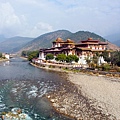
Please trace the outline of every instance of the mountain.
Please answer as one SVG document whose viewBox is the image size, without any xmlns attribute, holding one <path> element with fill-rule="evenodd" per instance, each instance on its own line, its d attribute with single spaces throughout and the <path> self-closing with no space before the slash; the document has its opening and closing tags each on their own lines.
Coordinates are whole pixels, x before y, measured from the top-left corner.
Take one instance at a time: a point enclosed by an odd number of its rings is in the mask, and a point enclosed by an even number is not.
<svg viewBox="0 0 120 120">
<path fill-rule="evenodd" d="M 114 33 L 116 34 L 112 34 L 104 37 L 106 38 L 106 39 L 114 44 L 117 44 L 115 45 L 120 46 L 120 33 Z"/>
<path fill-rule="evenodd" d="M 5 36 L 0 34 L 0 42 L 4 41 L 5 40 L 6 40 Z"/>
<path fill-rule="evenodd" d="M 120 40 L 120 33 L 114 33 L 116 34 L 111 34 L 107 36 L 103 37 L 105 38 L 109 41 L 113 42 L 119 40 Z"/>
<path fill-rule="evenodd" d="M 108 41 L 107 44 L 108 42 L 107 49 L 118 51 L 120 51 L 120 47 L 119 47 L 115 44 L 112 43 Z"/>
<path fill-rule="evenodd" d="M 0 35 L 0 37 L 3 41 L 4 38 L 4 41 L 0 42 L 0 52 L 15 53 L 20 53 L 25 50 L 25 51 L 28 50 L 39 50 L 41 48 L 48 48 L 52 46 L 52 42 L 58 38 L 59 37 L 60 37 L 64 40 L 69 39 L 73 40 L 77 43 L 81 41 L 81 40 L 85 40 L 89 38 L 90 37 L 94 39 L 97 39 L 101 41 L 107 41 L 104 38 L 94 33 L 86 31 L 79 31 L 75 33 L 73 33 L 67 30 L 60 30 L 56 31 L 48 33 L 41 35 L 36 38 L 20 37 L 19 36 L 10 38 L 5 38 L 4 36 Z M 108 48 L 112 48 L 109 46 L 113 46 L 111 42 L 108 47 Z M 114 50 L 118 49 L 120 48 L 115 48 L 118 46 L 114 46 Z"/>
<path fill-rule="evenodd" d="M 98 39 L 102 41 L 105 41 L 105 39 L 98 35 L 97 34 L 86 31 L 79 31 L 75 33 L 73 33 L 67 30 L 60 30 L 56 31 L 44 34 L 36 38 L 30 42 L 27 43 L 19 52 L 23 51 L 24 50 L 39 50 L 41 48 L 47 48 L 52 46 L 52 42 L 58 38 L 59 37 L 60 37 L 64 40 L 69 39 L 67 38 L 74 40 L 76 42 L 80 42 L 81 40 L 85 40 L 89 38 L 90 37 L 92 37 L 94 39 Z"/>
<path fill-rule="evenodd" d="M 64 39 L 66 39 L 66 37 L 71 35 L 72 33 L 66 30 L 58 30 L 58 31 L 47 33 L 40 36 L 29 42 L 19 51 L 17 52 L 20 52 L 24 50 L 39 50 L 40 48 L 44 48 L 51 47 L 52 46 L 52 42 L 57 38 L 60 37 Z"/>
<path fill-rule="evenodd" d="M 12 51 L 16 48 L 17 48 L 17 52 L 22 46 L 23 48 L 23 45 L 32 40 L 33 40 L 33 38 L 23 37 L 15 36 L 17 37 L 7 38 L 3 41 L 0 43 L 0 52 L 4 52 L 9 53 L 14 52 L 16 51 Z"/>
<path fill-rule="evenodd" d="M 69 36 L 69 38 L 75 41 L 76 42 L 80 42 L 81 40 L 85 40 L 89 38 L 92 38 L 97 40 L 106 41 L 104 38 L 94 33 L 93 33 L 86 31 L 79 31 L 75 33 L 74 33 Z"/>
<path fill-rule="evenodd" d="M 117 40 L 113 42 L 112 43 L 120 47 L 120 39 L 118 40 Z"/>
</svg>

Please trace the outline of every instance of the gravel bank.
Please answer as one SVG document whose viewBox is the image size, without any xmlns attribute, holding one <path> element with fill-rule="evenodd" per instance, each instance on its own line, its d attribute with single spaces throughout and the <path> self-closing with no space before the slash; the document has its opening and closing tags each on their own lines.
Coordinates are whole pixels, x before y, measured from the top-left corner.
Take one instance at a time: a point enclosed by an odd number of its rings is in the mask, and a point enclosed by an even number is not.
<svg viewBox="0 0 120 120">
<path fill-rule="evenodd" d="M 120 79 L 118 78 L 113 78 L 102 76 L 93 76 L 80 73 L 78 74 L 69 74 L 69 79 L 70 81 L 78 86 L 78 90 L 79 88 L 82 92 L 83 96 L 85 96 L 93 100 L 95 106 L 99 106 L 99 108 L 102 108 L 103 113 L 106 114 L 111 114 L 116 117 L 117 120 L 120 120 Z"/>
<path fill-rule="evenodd" d="M 47 97 L 51 102 L 56 111 L 57 111 L 64 114 L 69 116 L 76 120 L 120 120 L 120 78 L 116 78 L 108 77 L 100 75 L 101 76 L 90 75 L 82 73 L 78 73 L 68 72 L 66 74 L 68 73 L 68 80 L 66 80 L 66 84 L 65 84 L 57 91 L 55 91 L 46 95 Z M 63 72 L 65 71 L 58 69 L 54 69 L 57 71 L 59 71 Z"/>
<path fill-rule="evenodd" d="M 9 61 L 9 59 L 0 59 L 0 62 Z"/>
<path fill-rule="evenodd" d="M 69 82 L 67 81 L 66 85 L 63 85 L 63 87 L 59 89 L 61 90 L 55 92 L 48 95 L 47 96 L 47 97 L 51 102 L 54 108 L 59 112 L 67 115 L 72 117 L 76 120 L 119 120 L 120 118 L 120 94 L 120 86 L 119 79 L 103 77 L 99 76 L 92 76 L 80 73 L 76 74 L 77 73 L 68 73 L 68 79 L 70 80 Z"/>
</svg>

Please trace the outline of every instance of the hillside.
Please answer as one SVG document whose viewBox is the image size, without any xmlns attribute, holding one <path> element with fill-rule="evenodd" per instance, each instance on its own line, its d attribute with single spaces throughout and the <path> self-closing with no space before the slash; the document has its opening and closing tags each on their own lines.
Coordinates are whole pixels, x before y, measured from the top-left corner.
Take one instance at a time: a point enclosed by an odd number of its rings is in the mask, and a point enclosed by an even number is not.
<svg viewBox="0 0 120 120">
<path fill-rule="evenodd" d="M 2 41 L 6 40 L 5 36 L 0 34 L 0 42 L 4 42 Z"/>
<path fill-rule="evenodd" d="M 20 37 L 16 36 L 18 37 L 7 38 L 2 42 L 0 44 L 0 52 L 7 52 L 7 53 L 11 52 L 9 53 L 13 52 L 13 49 L 17 48 L 17 51 L 20 50 L 18 48 L 20 48 L 25 44 L 30 41 L 34 39 L 32 38 L 24 37 Z"/>
<path fill-rule="evenodd" d="M 120 47 L 120 39 L 118 40 L 112 42 L 112 43 Z"/>
<path fill-rule="evenodd" d="M 89 38 L 92 38 L 98 40 L 104 41 L 106 40 L 102 37 L 94 33 L 93 33 L 86 31 L 79 31 L 75 33 L 74 33 L 69 36 L 69 38 L 75 41 L 76 42 L 80 42 L 81 40 L 85 40 Z"/>
<path fill-rule="evenodd" d="M 98 35 L 97 34 L 86 31 L 79 31 L 75 33 L 71 33 L 70 31 L 64 30 L 59 30 L 57 31 L 52 32 L 45 34 L 44 34 L 38 37 L 25 45 L 19 52 L 23 51 L 24 50 L 37 50 L 41 48 L 45 48 L 50 47 L 52 46 L 52 42 L 57 38 L 60 37 L 64 40 L 69 39 L 67 38 L 74 40 L 76 42 L 80 42 L 80 40 L 85 40 L 89 38 L 90 37 L 92 37 L 94 39 L 98 39 L 102 41 L 105 41 L 105 39 Z"/>
<path fill-rule="evenodd" d="M 41 48 L 47 48 L 52 46 L 52 42 L 59 37 L 60 37 L 64 40 L 69 39 L 67 38 L 74 40 L 76 42 L 80 42 L 81 40 L 85 40 L 89 38 L 90 37 L 94 39 L 98 39 L 102 41 L 107 41 L 104 38 L 94 33 L 93 33 L 86 31 L 79 31 L 75 33 L 73 33 L 67 30 L 60 30 L 56 31 L 44 34 L 34 39 L 33 38 L 23 37 L 19 37 L 5 38 L 4 36 L 0 35 L 2 37 L 0 37 L 2 41 L 1 43 L 0 41 L 0 52 L 15 53 L 20 53 L 25 50 L 25 51 L 28 50 L 39 50 Z M 114 48 L 114 50 L 118 50 L 120 48 L 114 45 L 115 44 L 110 43 L 108 46 L 109 50 L 110 49 Z M 119 41 L 117 41 L 118 43 L 116 44 L 120 43 Z"/>
<path fill-rule="evenodd" d="M 120 47 L 117 46 L 117 45 L 110 42 L 108 42 L 107 48 L 111 50 L 113 50 L 117 51 L 115 50 L 120 51 Z"/>
<path fill-rule="evenodd" d="M 120 46 L 120 33 L 115 33 L 117 34 L 112 34 L 104 37 L 107 39 L 107 40 L 118 46 Z"/>
<path fill-rule="evenodd" d="M 42 35 L 36 38 L 30 42 L 26 44 L 23 48 L 23 49 L 32 50 L 33 50 L 46 47 L 51 47 L 52 43 L 52 41 L 53 41 L 58 37 L 60 37 L 64 39 L 70 35 L 72 34 L 72 33 L 66 30 L 60 30 L 58 31 L 52 32 L 45 34 Z"/>
</svg>

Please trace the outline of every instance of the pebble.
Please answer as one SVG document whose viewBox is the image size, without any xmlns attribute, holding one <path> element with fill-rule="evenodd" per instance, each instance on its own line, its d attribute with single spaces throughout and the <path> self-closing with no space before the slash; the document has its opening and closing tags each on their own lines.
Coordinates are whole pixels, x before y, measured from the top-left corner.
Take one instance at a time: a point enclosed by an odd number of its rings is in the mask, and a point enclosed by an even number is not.
<svg viewBox="0 0 120 120">
<path fill-rule="evenodd" d="M 70 90 L 66 90 L 61 88 L 61 91 L 57 91 L 47 96 L 51 102 L 54 108 L 61 113 L 65 114 L 71 117 L 76 119 L 74 120 L 116 120 L 116 118 L 112 115 L 108 113 L 105 113 L 101 110 L 103 110 L 100 105 L 99 107 L 96 102 L 97 101 L 91 100 L 93 99 L 88 99 L 87 97 L 82 95 L 81 92 L 78 92 L 77 87 L 73 86 L 71 90 L 71 87 L 69 88 Z M 72 90 L 73 88 L 75 90 Z"/>
</svg>

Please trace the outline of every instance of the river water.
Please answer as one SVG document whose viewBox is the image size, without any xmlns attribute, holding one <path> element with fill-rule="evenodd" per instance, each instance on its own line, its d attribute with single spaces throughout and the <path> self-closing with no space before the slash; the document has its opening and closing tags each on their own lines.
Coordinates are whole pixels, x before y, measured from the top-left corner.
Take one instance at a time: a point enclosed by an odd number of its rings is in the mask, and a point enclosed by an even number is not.
<svg viewBox="0 0 120 120">
<path fill-rule="evenodd" d="M 45 94 L 46 94 L 53 91 L 53 92 L 59 89 L 65 83 L 66 75 L 63 73 L 49 71 L 37 68 L 30 65 L 28 61 L 18 58 L 13 58 L 9 61 L 3 62 L 0 63 L 0 113 L 5 112 L 9 112 L 12 108 L 16 108 L 17 107 L 21 109 L 27 114 L 34 120 L 70 120 L 72 119 L 68 118 L 67 117 L 55 112 L 53 108 L 51 106 L 48 100 L 46 99 Z"/>
</svg>

